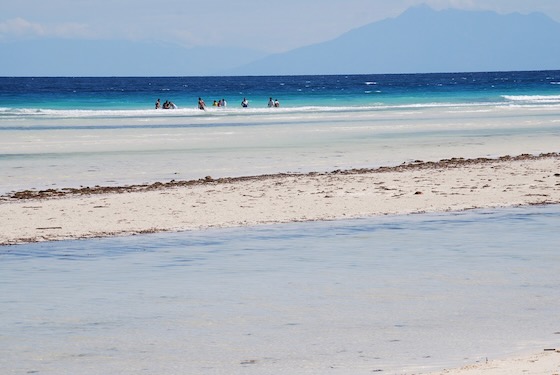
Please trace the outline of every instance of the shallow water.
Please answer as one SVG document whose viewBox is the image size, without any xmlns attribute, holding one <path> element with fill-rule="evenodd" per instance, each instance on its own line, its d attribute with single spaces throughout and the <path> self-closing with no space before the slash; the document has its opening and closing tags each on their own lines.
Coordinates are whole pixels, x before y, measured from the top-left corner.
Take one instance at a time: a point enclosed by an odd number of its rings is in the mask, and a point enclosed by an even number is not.
<svg viewBox="0 0 560 375">
<path fill-rule="evenodd" d="M 323 374 L 411 373 L 464 364 L 519 352 L 540 350 L 560 345 L 558 313 L 560 309 L 560 252 L 560 205 L 442 214 L 398 216 L 342 221 L 289 224 L 255 227 L 0 247 L 0 366 L 5 374 L 37 373 L 42 374 L 225 374 Z"/>
<path fill-rule="evenodd" d="M 560 107 L 531 109 L 523 108 L 493 108 L 480 112 L 472 108 L 456 107 L 452 108 L 427 108 L 404 111 L 354 110 L 341 112 L 331 111 L 294 113 L 289 111 L 274 114 L 267 110 L 247 115 L 195 116 L 175 117 L 159 116 L 128 118 L 108 118 L 53 120 L 27 120 L 29 124 L 12 130 L 4 129 L 0 141 L 0 194 L 15 190 L 146 183 L 161 181 L 198 179 L 208 176 L 216 178 L 288 172 L 331 171 L 336 169 L 365 168 L 396 165 L 415 160 L 435 161 L 453 157 L 490 157 L 559 151 L 560 137 Z"/>
</svg>

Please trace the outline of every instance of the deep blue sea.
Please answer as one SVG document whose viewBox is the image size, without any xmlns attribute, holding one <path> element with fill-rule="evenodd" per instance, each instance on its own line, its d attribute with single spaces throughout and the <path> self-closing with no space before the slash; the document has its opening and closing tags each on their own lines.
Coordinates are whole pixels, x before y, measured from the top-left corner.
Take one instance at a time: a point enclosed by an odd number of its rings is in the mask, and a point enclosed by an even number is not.
<svg viewBox="0 0 560 375">
<path fill-rule="evenodd" d="M 374 107 L 420 105 L 464 104 L 494 105 L 550 103 L 560 103 L 560 71 L 537 71 L 529 72 L 452 73 L 438 74 L 335 75 L 315 76 L 196 77 L 39 77 L 32 78 L 0 77 L 0 115 L 6 115 L 19 109 L 98 110 L 151 109 L 157 98 L 172 101 L 181 108 L 196 108 L 198 97 L 202 97 L 208 106 L 215 100 L 225 98 L 231 108 L 238 108 L 244 96 L 250 101 L 250 108 L 265 108 L 269 98 L 279 99 L 282 107 L 294 108 L 311 106 L 340 108 L 361 106 Z"/>
<path fill-rule="evenodd" d="M 326 374 L 417 373 L 559 345 L 560 258 L 558 254 L 560 207 L 550 206 L 290 224 L 0 247 L 0 367 L 2 374 Z M 410 161 L 560 152 L 560 71 L 432 74 L 252 77 L 46 77 L 24 78 L 0 77 L 0 196 L 17 190 L 129 184 L 289 172 L 302 172 L 395 165 Z M 174 101 L 177 110 L 153 109 L 157 99 Z M 267 108 L 268 97 L 280 100 L 280 108 Z M 199 96 L 209 105 L 205 112 L 196 108 Z M 211 107 L 212 101 L 225 98 L 226 108 Z M 243 98 L 249 99 L 249 108 L 239 106 Z"/>
</svg>

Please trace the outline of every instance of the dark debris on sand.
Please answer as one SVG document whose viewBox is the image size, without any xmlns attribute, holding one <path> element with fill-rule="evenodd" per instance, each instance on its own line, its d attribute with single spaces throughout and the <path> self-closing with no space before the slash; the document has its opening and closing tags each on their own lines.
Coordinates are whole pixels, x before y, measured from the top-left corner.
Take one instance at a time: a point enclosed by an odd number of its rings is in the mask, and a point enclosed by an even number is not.
<svg viewBox="0 0 560 375">
<path fill-rule="evenodd" d="M 444 159 L 434 162 L 427 162 L 418 160 L 391 167 L 366 168 L 343 170 L 336 170 L 324 173 L 312 172 L 306 174 L 292 173 L 283 173 L 254 176 L 219 178 L 215 179 L 210 176 L 201 179 L 184 181 L 157 182 L 150 184 L 142 184 L 122 186 L 102 186 L 37 190 L 24 190 L 0 196 L 0 200 L 20 200 L 53 198 L 69 196 L 91 195 L 115 193 L 122 193 L 161 190 L 171 188 L 209 184 L 230 183 L 246 181 L 266 180 L 270 178 L 333 175 L 347 175 L 390 172 L 401 172 L 413 170 L 436 169 L 446 169 L 472 165 L 495 163 L 507 161 L 534 160 L 548 158 L 560 158 L 560 153 L 552 152 L 538 155 L 524 154 L 513 156 L 508 155 L 497 158 L 476 158 L 472 159 L 458 158 Z"/>
</svg>

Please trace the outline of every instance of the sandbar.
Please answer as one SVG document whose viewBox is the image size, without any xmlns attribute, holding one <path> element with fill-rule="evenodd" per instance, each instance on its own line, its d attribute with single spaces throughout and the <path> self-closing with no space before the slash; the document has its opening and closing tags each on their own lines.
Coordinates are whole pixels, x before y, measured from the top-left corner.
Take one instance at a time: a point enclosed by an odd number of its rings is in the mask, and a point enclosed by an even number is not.
<svg viewBox="0 0 560 375">
<path fill-rule="evenodd" d="M 368 169 L 337 170 L 328 172 L 299 174 L 283 174 L 213 179 L 210 175 L 198 180 L 159 182 L 153 184 L 113 187 L 102 186 L 40 191 L 30 190 L 15 192 L 0 197 L 0 244 L 3 245 L 148 233 L 199 230 L 210 228 L 249 226 L 279 223 L 342 219 L 387 215 L 458 211 L 480 208 L 491 208 L 560 203 L 560 153 L 537 154 L 473 159 L 454 158 L 431 162 L 415 161 L 397 166 Z"/>
</svg>

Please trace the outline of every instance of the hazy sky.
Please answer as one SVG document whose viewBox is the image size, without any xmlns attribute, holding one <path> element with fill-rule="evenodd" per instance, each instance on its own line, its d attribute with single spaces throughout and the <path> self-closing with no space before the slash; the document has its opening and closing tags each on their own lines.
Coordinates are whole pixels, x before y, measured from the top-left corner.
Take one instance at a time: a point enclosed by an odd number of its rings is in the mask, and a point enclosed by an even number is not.
<svg viewBox="0 0 560 375">
<path fill-rule="evenodd" d="M 331 39 L 351 29 L 379 20 L 397 16 L 409 7 L 424 3 L 436 9 L 451 8 L 475 10 L 491 10 L 500 13 L 522 13 L 541 12 L 560 22 L 560 0 L 279 0 L 275 1 L 237 0 L 192 1 L 188 0 L 27 0 L 0 0 L 0 41 L 15 40 L 23 38 L 53 38 L 120 39 L 150 41 L 167 41 L 189 47 L 206 45 L 244 47 L 270 52 L 281 52 Z"/>
</svg>

